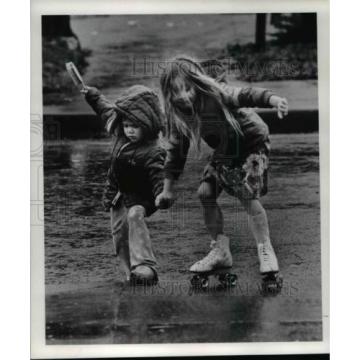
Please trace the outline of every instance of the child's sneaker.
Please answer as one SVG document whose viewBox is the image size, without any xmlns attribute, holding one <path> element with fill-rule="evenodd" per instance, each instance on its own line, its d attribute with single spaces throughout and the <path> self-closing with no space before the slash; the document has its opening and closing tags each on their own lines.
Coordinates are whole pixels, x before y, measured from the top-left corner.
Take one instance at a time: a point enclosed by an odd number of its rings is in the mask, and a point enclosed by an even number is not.
<svg viewBox="0 0 360 360">
<path fill-rule="evenodd" d="M 223 235 L 219 235 L 216 241 L 212 246 L 212 250 L 202 259 L 191 266 L 190 271 L 193 272 L 208 272 L 214 270 L 214 269 L 232 267 L 232 256 L 229 247 L 229 239 Z"/>
<path fill-rule="evenodd" d="M 139 265 L 131 272 L 130 277 L 130 284 L 135 285 L 156 285 L 158 282 L 158 277 L 156 271 L 151 268 L 151 267 L 144 265 Z"/>
<path fill-rule="evenodd" d="M 271 244 L 272 243 L 267 243 L 263 244 L 258 244 L 258 253 L 260 265 L 260 273 L 262 274 L 278 272 L 279 270 L 278 262 L 273 248 Z"/>
</svg>

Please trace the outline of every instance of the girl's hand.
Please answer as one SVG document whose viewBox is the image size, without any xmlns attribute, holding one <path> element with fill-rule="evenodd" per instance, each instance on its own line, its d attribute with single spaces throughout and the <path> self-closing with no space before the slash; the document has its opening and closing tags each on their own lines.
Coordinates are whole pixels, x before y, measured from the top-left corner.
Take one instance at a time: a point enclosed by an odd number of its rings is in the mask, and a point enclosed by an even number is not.
<svg viewBox="0 0 360 360">
<path fill-rule="evenodd" d="M 283 117 L 288 115 L 288 103 L 286 98 L 282 98 L 278 96 L 274 95 L 270 97 L 270 105 L 276 108 L 277 109 L 277 113 L 279 118 L 282 119 Z"/>
<path fill-rule="evenodd" d="M 88 86 L 85 85 L 80 91 L 81 93 L 85 95 L 90 94 L 88 95 L 93 95 L 97 93 L 98 93 L 98 89 L 96 87 L 92 87 Z"/>
<path fill-rule="evenodd" d="M 175 197 L 173 192 L 165 190 L 163 190 L 156 198 L 155 202 L 155 206 L 160 209 L 166 209 L 172 206 L 172 205 L 175 201 Z"/>
<path fill-rule="evenodd" d="M 82 94 L 86 95 L 88 92 L 90 88 L 90 87 L 85 85 L 80 91 Z"/>
</svg>

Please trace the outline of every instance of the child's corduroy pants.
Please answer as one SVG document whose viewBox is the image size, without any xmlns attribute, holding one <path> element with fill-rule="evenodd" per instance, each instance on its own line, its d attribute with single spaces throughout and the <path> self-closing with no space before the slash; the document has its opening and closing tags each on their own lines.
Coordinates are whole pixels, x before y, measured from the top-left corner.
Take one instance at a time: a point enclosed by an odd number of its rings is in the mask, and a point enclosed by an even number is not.
<svg viewBox="0 0 360 360">
<path fill-rule="evenodd" d="M 151 267 L 155 272 L 156 270 L 157 262 L 152 249 L 150 234 L 145 221 L 145 209 L 142 205 L 137 205 L 127 208 L 121 203 L 111 208 L 111 226 L 112 236 L 115 252 L 119 257 L 122 270 L 126 275 L 129 280 L 130 272 L 139 265 L 145 265 Z"/>
</svg>

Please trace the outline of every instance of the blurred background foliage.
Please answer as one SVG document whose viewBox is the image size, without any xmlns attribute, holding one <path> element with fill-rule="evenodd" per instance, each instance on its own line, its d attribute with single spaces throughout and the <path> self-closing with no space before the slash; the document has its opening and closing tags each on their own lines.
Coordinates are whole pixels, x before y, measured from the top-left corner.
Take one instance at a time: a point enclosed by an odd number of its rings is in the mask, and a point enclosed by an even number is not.
<svg viewBox="0 0 360 360">
<path fill-rule="evenodd" d="M 278 14 L 226 15 L 174 15 L 170 19 L 170 15 L 158 16 L 159 19 L 145 19 L 153 16 L 139 16 L 133 19 L 128 16 L 90 17 L 71 17 L 67 15 L 42 17 L 43 96 L 45 105 L 63 103 L 77 92 L 65 69 L 65 62 L 73 61 L 82 74 L 86 74 L 90 62 L 97 63 L 96 73 L 91 79 L 93 84 L 103 88 L 120 84 L 128 84 L 139 79 L 127 79 L 125 74 L 129 71 L 121 57 L 131 53 L 137 56 L 153 55 L 163 57 L 174 53 L 177 48 L 186 53 L 194 48 L 202 49 L 208 58 L 223 61 L 230 70 L 235 70 L 237 80 L 254 82 L 261 81 L 317 79 L 317 22 L 315 13 Z M 82 38 L 89 37 L 86 44 L 91 50 L 81 45 L 78 35 L 73 31 L 71 19 L 81 24 Z M 95 44 L 96 40 L 85 34 L 92 33 L 103 40 L 102 48 Z M 101 32 L 95 30 L 96 25 L 101 28 Z M 140 79 L 142 83 L 148 79 Z M 154 82 L 147 85 L 153 86 Z"/>
<path fill-rule="evenodd" d="M 61 15 L 57 16 L 42 16 L 42 51 L 43 73 L 43 85 L 44 103 L 63 103 L 63 98 L 62 94 L 66 93 L 70 94 L 78 92 L 73 86 L 65 67 L 65 61 L 72 61 L 78 68 L 80 73 L 84 73 L 88 63 L 86 59 L 91 54 L 91 50 L 83 49 L 78 38 L 71 28 L 70 21 L 70 16 L 66 15 Z"/>
<path fill-rule="evenodd" d="M 232 43 L 227 45 L 227 50 L 225 56 L 229 55 L 235 60 L 237 68 L 239 72 L 238 78 L 245 81 L 294 80 L 317 79 L 317 22 L 315 13 L 297 13 L 295 14 L 257 14 L 256 23 L 256 33 L 254 43 L 242 45 L 238 43 Z M 277 31 L 271 34 L 271 40 L 266 41 L 266 32 L 267 16 L 270 16 L 270 23 Z"/>
</svg>

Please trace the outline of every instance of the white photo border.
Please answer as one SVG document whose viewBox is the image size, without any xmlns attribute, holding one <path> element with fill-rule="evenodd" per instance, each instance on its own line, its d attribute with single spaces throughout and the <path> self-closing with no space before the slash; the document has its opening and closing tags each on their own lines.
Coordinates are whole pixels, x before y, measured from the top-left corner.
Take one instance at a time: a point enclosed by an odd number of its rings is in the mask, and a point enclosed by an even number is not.
<svg viewBox="0 0 360 360">
<path fill-rule="evenodd" d="M 304 0 L 300 1 L 286 0 L 271 2 L 266 0 L 248 1 L 231 0 L 187 1 L 177 2 L 168 0 L 150 1 L 142 0 L 135 1 L 125 0 L 116 2 L 109 0 L 100 1 L 92 0 L 32 0 L 31 5 L 31 220 L 31 358 L 137 357 L 164 356 L 248 355 L 329 353 L 329 198 L 330 194 L 329 175 L 329 5 L 327 0 Z M 44 255 L 43 192 L 42 154 L 42 119 L 43 109 L 42 98 L 41 27 L 41 15 L 57 15 L 61 14 L 72 15 L 128 14 L 195 13 L 260 13 L 258 12 L 273 13 L 314 12 L 318 13 L 318 53 L 319 75 L 318 81 L 319 101 L 319 125 L 321 217 L 322 291 L 323 342 L 229 343 L 186 344 L 108 345 L 46 345 L 45 332 L 45 292 Z"/>
</svg>

